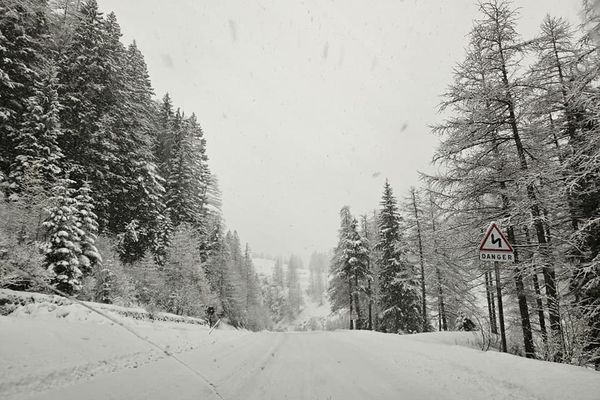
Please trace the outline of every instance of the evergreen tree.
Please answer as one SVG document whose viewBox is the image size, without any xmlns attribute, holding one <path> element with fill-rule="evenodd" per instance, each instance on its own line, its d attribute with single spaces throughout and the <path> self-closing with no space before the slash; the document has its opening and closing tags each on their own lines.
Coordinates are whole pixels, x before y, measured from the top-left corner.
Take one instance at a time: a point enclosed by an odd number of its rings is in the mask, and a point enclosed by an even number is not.
<svg viewBox="0 0 600 400">
<path fill-rule="evenodd" d="M 89 275 L 103 261 L 95 244 L 98 228 L 97 217 L 93 210 L 94 207 L 92 203 L 91 190 L 89 183 L 85 182 L 75 193 L 75 207 L 77 211 L 76 218 L 76 224 L 80 231 L 80 244 L 79 267 L 83 274 Z"/>
<path fill-rule="evenodd" d="M 58 116 L 59 108 L 56 90 L 56 82 L 53 69 L 49 69 L 35 86 L 33 95 L 26 100 L 26 110 L 22 118 L 22 124 L 19 130 L 12 138 L 15 145 L 14 151 L 16 155 L 14 163 L 10 167 L 9 186 L 10 192 L 19 193 L 27 190 L 26 183 L 32 179 L 39 179 L 42 183 L 42 187 L 49 189 L 62 171 L 61 166 L 62 152 L 57 143 L 60 132 Z"/>
<path fill-rule="evenodd" d="M 323 304 L 323 294 L 325 290 L 324 274 L 326 268 L 327 258 L 325 254 L 314 252 L 316 253 L 311 254 L 309 265 L 310 278 L 308 291 L 313 301 L 317 301 L 320 305 Z"/>
<path fill-rule="evenodd" d="M 379 269 L 380 299 L 379 297 L 381 314 L 380 329 L 391 332 L 404 332 L 408 333 L 419 332 L 422 328 L 416 277 L 413 267 L 406 262 L 402 249 L 400 221 L 397 204 L 390 185 L 386 180 L 382 197 L 379 218 L 378 241 L 376 246 L 381 253 L 378 261 Z"/>
<path fill-rule="evenodd" d="M 70 177 L 80 183 L 87 179 L 94 189 L 92 193 L 101 231 L 107 230 L 117 231 L 114 227 L 115 221 L 121 221 L 116 215 L 120 211 L 118 207 L 119 194 L 127 193 L 129 180 L 128 171 L 124 171 L 130 163 L 126 160 L 133 159 L 145 148 L 130 137 L 137 131 L 128 129 L 126 121 L 129 109 L 129 102 L 126 96 L 124 64 L 125 60 L 125 49 L 119 40 L 121 33 L 115 15 L 110 13 L 106 19 L 98 10 L 96 0 L 89 0 L 81 4 L 81 13 L 72 36 L 58 61 L 59 99 L 63 106 L 60 116 L 63 128 L 63 134 L 59 142 L 69 164 Z"/>
<path fill-rule="evenodd" d="M 330 262 L 329 274 L 330 278 L 328 290 L 328 295 L 331 305 L 333 311 L 344 309 L 350 310 L 351 302 L 351 289 L 352 281 L 348 279 L 346 272 L 348 270 L 344 264 L 344 256 L 345 239 L 348 234 L 353 217 L 351 215 L 349 207 L 345 206 L 340 211 L 340 227 L 338 231 L 338 243 L 334 250 L 333 256 Z"/>
<path fill-rule="evenodd" d="M 291 255 L 287 267 L 286 281 L 285 283 L 288 290 L 288 314 L 291 319 L 300 313 L 301 307 L 303 303 L 302 294 L 298 273 L 298 269 L 302 268 L 302 261 L 297 255 Z"/>
<path fill-rule="evenodd" d="M 423 223 L 423 217 L 418 198 L 419 196 L 415 188 L 411 186 L 409 194 L 408 204 L 404 205 L 407 209 L 405 213 L 406 217 L 405 219 L 408 223 L 409 231 L 411 242 L 416 243 L 412 250 L 413 253 L 419 261 L 420 273 L 420 292 L 422 325 L 422 332 L 428 332 L 430 327 L 427 311 L 426 280 L 425 263 L 425 258 L 423 242 L 424 238 Z"/>
<path fill-rule="evenodd" d="M 284 278 L 283 263 L 280 257 L 275 260 L 275 262 L 273 274 L 273 281 L 275 285 L 283 288 L 284 286 Z"/>
<path fill-rule="evenodd" d="M 343 305 L 348 308 L 352 318 L 353 314 L 356 313 L 357 321 L 356 325 L 351 325 L 351 328 L 361 328 L 363 319 L 361 314 L 360 303 L 361 293 L 366 293 L 366 283 L 370 276 L 368 265 L 368 254 L 369 252 L 366 241 L 358 234 L 358 221 L 352 216 L 348 207 L 343 207 L 340 212 L 341 222 L 339 233 L 339 241 L 334 253 L 334 259 L 331 265 L 333 278 L 331 282 L 329 292 L 334 308 Z M 341 296 L 346 295 L 346 300 Z"/>
<path fill-rule="evenodd" d="M 107 166 L 102 164 L 103 157 L 112 155 L 104 153 L 102 137 L 97 137 L 101 122 L 105 115 L 114 105 L 117 97 L 115 92 L 117 88 L 112 85 L 117 77 L 111 76 L 111 72 L 117 70 L 115 55 L 109 53 L 105 22 L 95 0 L 89 0 L 81 3 L 81 16 L 69 44 L 60 57 L 58 74 L 60 85 L 59 98 L 62 105 L 61 120 L 64 130 L 60 145 L 72 166 L 76 179 L 96 178 L 90 182 L 95 186 L 95 179 L 102 180 L 107 172 Z"/>
<path fill-rule="evenodd" d="M 49 210 L 49 217 L 43 224 L 48 230 L 49 243 L 45 258 L 45 266 L 51 275 L 51 282 L 58 289 L 69 295 L 76 294 L 81 288 L 81 281 L 83 274 L 80 268 L 80 258 L 82 254 L 81 239 L 85 234 L 79 227 L 77 202 L 74 196 L 74 190 L 70 187 L 75 183 L 67 179 L 60 179 L 53 189 L 53 205 Z"/>
<path fill-rule="evenodd" d="M 173 104 L 169 94 L 166 92 L 158 106 L 158 130 L 155 142 L 155 147 L 154 151 L 161 176 L 166 177 L 170 175 L 169 165 L 172 158 L 172 150 L 174 139 L 174 133 L 175 113 L 173 109 Z"/>
<path fill-rule="evenodd" d="M 112 172 L 107 195 L 110 204 L 109 208 L 108 229 L 118 234 L 135 228 L 135 240 L 121 242 L 121 252 L 123 260 L 129 262 L 140 259 L 147 250 L 152 250 L 158 257 L 161 252 L 159 242 L 171 233 L 171 229 L 167 228 L 166 215 L 164 180 L 160 175 L 156 165 L 153 152 L 156 129 L 155 116 L 156 108 L 152 100 L 153 91 L 151 87 L 145 62 L 141 53 L 134 42 L 124 55 L 124 63 L 125 87 L 121 94 L 123 99 L 115 110 L 111 112 L 111 121 L 106 127 L 107 138 L 111 138 L 115 164 L 110 166 Z"/>
<path fill-rule="evenodd" d="M 189 222 L 198 228 L 202 228 L 205 214 L 206 191 L 210 175 L 206 167 L 205 142 L 202 131 L 194 114 L 186 120 L 178 110 L 175 116 L 175 133 L 169 166 L 169 175 L 167 183 L 166 204 L 169 209 L 171 219 L 176 227 L 180 222 Z"/>
<path fill-rule="evenodd" d="M 0 94 L 0 144 L 0 182 L 7 178 L 17 155 L 15 149 L 19 142 L 19 133 L 27 107 L 27 102 L 35 93 L 35 87 L 40 83 L 39 70 L 45 63 L 45 55 L 44 48 L 47 39 L 48 29 L 44 5 L 34 1 L 6 0 L 0 6 Z"/>
<path fill-rule="evenodd" d="M 210 290 L 210 284 L 201 265 L 200 254 L 197 248 L 197 234 L 191 225 L 181 225 L 174 234 L 172 244 L 167 255 L 163 269 L 165 277 L 161 298 L 162 304 L 168 311 L 181 315 L 203 315 L 206 306 L 213 303 L 216 298 Z"/>
</svg>

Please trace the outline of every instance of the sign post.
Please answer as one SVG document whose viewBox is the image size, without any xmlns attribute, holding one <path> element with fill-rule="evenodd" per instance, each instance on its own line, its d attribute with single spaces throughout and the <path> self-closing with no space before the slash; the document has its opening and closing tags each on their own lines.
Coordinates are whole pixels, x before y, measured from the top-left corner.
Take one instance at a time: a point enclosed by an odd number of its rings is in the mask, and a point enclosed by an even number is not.
<svg viewBox="0 0 600 400">
<path fill-rule="evenodd" d="M 215 313 L 215 309 L 213 306 L 209 306 L 208 308 L 207 306 L 206 313 L 207 314 L 209 321 L 209 327 L 212 328 L 213 326 L 213 317 Z"/>
<path fill-rule="evenodd" d="M 502 299 L 501 284 L 499 266 L 498 261 L 494 262 L 494 266 L 496 285 L 497 293 L 498 313 L 500 329 L 501 337 L 501 344 L 503 352 L 507 352 L 507 345 L 505 329 L 504 321 L 503 304 Z"/>
<path fill-rule="evenodd" d="M 358 315 L 355 310 L 352 310 L 351 314 L 350 312 L 350 317 L 351 323 L 353 327 L 352 329 L 357 329 L 356 327 L 357 325 Z"/>
<path fill-rule="evenodd" d="M 496 223 L 492 222 L 486 231 L 479 247 L 480 260 L 485 261 L 493 261 L 496 285 L 499 323 L 500 327 L 502 352 L 507 352 L 507 346 L 504 319 L 499 262 L 514 262 L 514 250 Z"/>
</svg>

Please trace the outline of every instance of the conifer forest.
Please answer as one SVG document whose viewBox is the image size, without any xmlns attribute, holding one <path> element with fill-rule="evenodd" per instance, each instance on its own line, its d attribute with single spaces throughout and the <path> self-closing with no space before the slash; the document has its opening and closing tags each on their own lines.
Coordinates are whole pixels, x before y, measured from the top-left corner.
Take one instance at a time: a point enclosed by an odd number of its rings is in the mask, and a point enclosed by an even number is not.
<svg viewBox="0 0 600 400">
<path fill-rule="evenodd" d="M 492 1 L 479 4 L 479 18 L 473 22 L 463 60 L 454 67 L 452 80 L 439 105 L 444 120 L 430 128 L 440 141 L 432 161 L 438 172 L 421 174 L 422 185 L 396 197 L 386 181 L 380 203 L 370 214 L 353 216 L 346 205 L 340 211 L 339 240 L 330 269 L 332 277 L 329 288 L 333 308 L 348 308 L 357 312 L 356 328 L 407 333 L 480 329 L 491 337 L 501 333 L 497 313 L 497 284 L 501 286 L 507 336 L 511 336 L 509 353 L 558 362 L 600 365 L 600 121 L 597 116 L 600 70 L 598 31 L 599 11 L 590 3 L 583 3 L 585 22 L 581 27 L 571 26 L 559 16 L 546 16 L 535 37 L 522 38 L 517 30 L 518 10 L 508 2 Z M 480 261 L 476 250 L 490 221 L 500 222 L 515 250 L 515 264 L 502 267 L 497 281 L 493 262 Z"/>
<path fill-rule="evenodd" d="M 449 83 L 439 97 L 437 116 L 422 134 L 436 137 L 430 168 L 419 172 L 418 184 L 406 191 L 396 190 L 397 178 L 387 177 L 369 210 L 343 202 L 338 205 L 338 236 L 303 260 L 303 248 L 292 254 L 257 257 L 252 243 L 227 224 L 219 178 L 211 168 L 211 135 L 203 126 L 203 110 L 182 109 L 175 95 L 155 92 L 145 58 L 135 41 L 125 42 L 116 13 L 102 11 L 96 0 L 0 0 L 0 290 L 60 295 L 86 302 L 145 309 L 151 316 L 161 312 L 205 320 L 208 306 L 230 327 L 251 331 L 286 330 L 288 323 L 301 330 L 361 330 L 404 335 L 451 331 L 476 331 L 483 347 L 524 357 L 600 370 L 600 6 L 593 0 L 577 2 L 582 21 L 573 25 L 560 15 L 546 15 L 532 37 L 519 32 L 520 7 L 506 0 L 482 0 L 467 35 L 461 60 L 453 66 L 444 65 Z M 479 244 L 491 222 L 495 222 L 514 250 L 514 263 L 497 263 L 479 258 Z M 265 273 L 256 260 L 265 259 L 274 266 Z M 312 308 L 327 308 L 327 315 L 309 315 Z M 542 2 L 523 7 L 544 7 Z"/>
</svg>

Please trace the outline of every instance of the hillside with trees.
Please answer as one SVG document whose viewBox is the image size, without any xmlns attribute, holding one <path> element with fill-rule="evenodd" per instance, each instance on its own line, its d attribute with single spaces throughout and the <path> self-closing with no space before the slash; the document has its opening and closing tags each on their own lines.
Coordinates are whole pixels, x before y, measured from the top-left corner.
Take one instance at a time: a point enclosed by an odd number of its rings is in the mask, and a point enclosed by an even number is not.
<svg viewBox="0 0 600 400">
<path fill-rule="evenodd" d="M 218 314 L 234 325 L 255 329 L 268 328 L 272 322 L 263 298 L 261 287 L 252 264 L 248 244 L 244 247 L 236 232 L 226 231 L 221 210 L 221 196 L 217 178 L 210 170 L 206 141 L 199 117 L 178 108 L 168 94 L 156 98 L 143 56 L 135 42 L 124 45 L 116 15 L 101 13 L 95 0 L 46 2 L 35 0 L 6 0 L 0 6 L 0 183 L 3 198 L 0 205 L 0 288 L 47 292 L 53 288 L 78 299 L 126 305 L 134 304 L 178 314 L 204 317 L 206 306 L 216 307 Z"/>
<path fill-rule="evenodd" d="M 362 232 L 347 206 L 342 208 L 339 241 L 332 261 L 329 293 L 333 307 L 355 313 L 355 327 L 407 333 L 441 330 L 479 329 L 491 342 L 501 333 L 509 338 L 507 351 L 528 357 L 600 368 L 600 121 L 598 117 L 600 70 L 598 31 L 600 17 L 592 3 L 584 2 L 585 23 L 575 28 L 559 17 L 546 16 L 535 37 L 522 38 L 517 30 L 518 12 L 508 1 L 485 1 L 479 5 L 479 17 L 473 23 L 463 61 L 454 67 L 452 81 L 440 103 L 441 122 L 431 128 L 441 140 L 433 159 L 437 173 L 422 174 L 422 187 L 412 189 L 398 202 L 386 181 L 380 207 L 364 219 Z M 491 221 L 500 223 L 515 251 L 515 262 L 498 266 L 478 258 L 478 244 Z M 368 318 L 363 311 L 366 306 L 375 310 Z"/>
</svg>

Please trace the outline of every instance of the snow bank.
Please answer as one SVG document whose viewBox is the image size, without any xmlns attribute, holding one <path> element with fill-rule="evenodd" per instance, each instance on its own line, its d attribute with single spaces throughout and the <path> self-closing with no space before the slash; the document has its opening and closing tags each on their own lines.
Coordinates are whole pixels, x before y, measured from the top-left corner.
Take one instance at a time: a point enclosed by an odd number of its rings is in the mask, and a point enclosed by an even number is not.
<svg viewBox="0 0 600 400">
<path fill-rule="evenodd" d="M 19 316 L 40 318 L 66 318 L 70 320 L 91 320 L 100 323 L 106 322 L 105 318 L 78 304 L 62 296 L 14 291 L 6 289 L 0 289 L 0 315 L 14 314 Z M 206 321 L 202 319 L 160 312 L 152 313 L 140 308 L 136 308 L 89 302 L 81 302 L 104 313 L 141 320 L 149 320 L 166 321 L 182 323 L 206 325 Z"/>
<path fill-rule="evenodd" d="M 146 310 L 93 303 L 88 303 L 135 332 L 138 337 L 117 324 L 82 306 L 62 297 L 2 290 L 0 296 L 4 306 L 8 304 L 17 305 L 13 312 L 6 316 L 0 316 L 0 399 L 18 398 L 26 393 L 35 393 L 81 381 L 89 380 L 95 376 L 138 367 L 166 358 L 167 354 L 152 345 L 149 341 L 174 354 L 196 349 L 214 339 L 217 333 L 208 334 L 209 329 L 203 320 L 189 318 L 163 313 L 153 319 Z M 246 333 L 232 330 L 225 324 L 219 327 L 218 335 L 227 337 Z"/>
<path fill-rule="evenodd" d="M 476 330 L 471 332 L 433 332 L 410 335 L 411 340 L 413 340 L 425 343 L 430 343 L 461 346 L 480 350 L 488 348 L 483 342 L 482 334 Z M 490 349 L 494 349 L 491 346 Z"/>
</svg>

